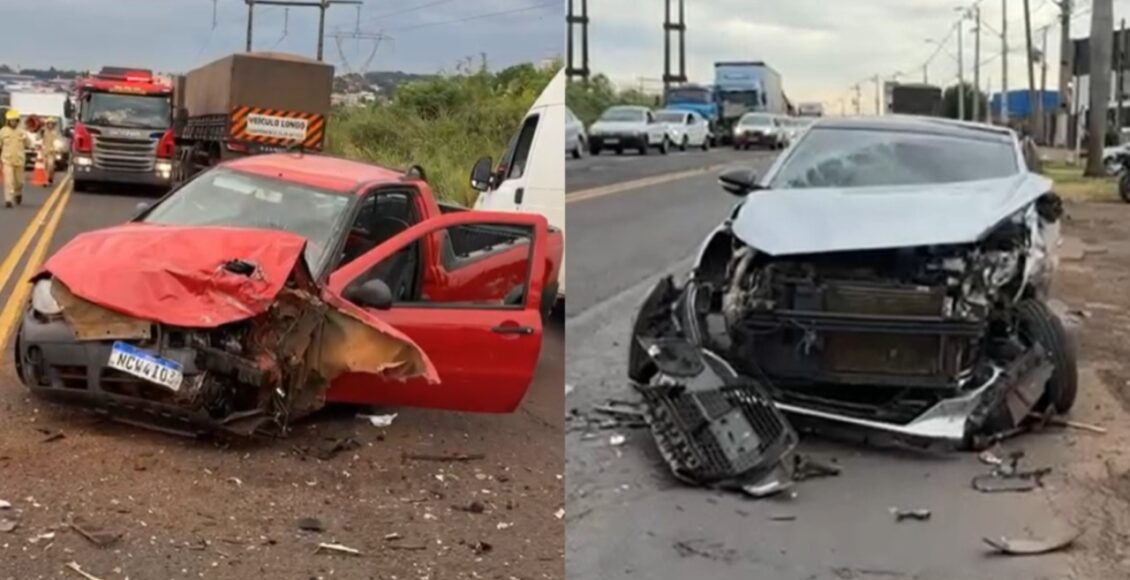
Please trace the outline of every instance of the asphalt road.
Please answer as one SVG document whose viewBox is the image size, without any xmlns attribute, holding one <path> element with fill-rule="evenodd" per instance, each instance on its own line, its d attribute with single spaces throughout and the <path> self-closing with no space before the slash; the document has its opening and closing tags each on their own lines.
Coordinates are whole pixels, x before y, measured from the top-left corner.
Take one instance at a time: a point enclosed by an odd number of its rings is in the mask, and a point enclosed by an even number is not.
<svg viewBox="0 0 1130 580">
<path fill-rule="evenodd" d="M 507 415 L 468 414 L 414 409 L 380 409 L 399 414 L 391 427 L 379 429 L 355 417 L 363 409 L 333 406 L 297 424 L 286 440 L 219 443 L 191 440 L 102 421 L 83 411 L 32 399 L 14 376 L 10 343 L 0 355 L 0 498 L 13 506 L 0 512 L 0 580 L 57 578 L 74 574 L 63 566 L 72 560 L 98 578 L 485 578 L 562 579 L 564 521 L 556 514 L 563 506 L 563 402 L 564 348 L 563 325 L 556 320 L 547 326 L 536 377 L 518 411 Z M 0 303 L 9 311 L 21 311 L 26 297 L 24 281 L 50 253 L 81 232 L 123 222 L 155 192 L 110 188 L 98 193 L 59 193 L 54 211 L 38 213 L 50 194 L 44 189 L 29 189 L 22 207 L 0 212 L 0 262 L 14 255 L 12 273 L 0 286 Z M 64 523 L 73 515 L 122 537 L 110 548 L 97 548 Z M 362 551 L 358 557 L 314 552 L 320 542 L 341 544 Z M 411 454 L 470 456 L 467 461 L 409 460 Z M 297 519 L 315 517 L 325 530 L 307 533 L 296 528 Z M 347 445 L 340 454 L 327 452 L 340 444 Z M 47 439 L 44 433 L 61 433 L 64 437 Z"/>
<path fill-rule="evenodd" d="M 615 431 L 567 430 L 567 577 L 597 579 L 773 578 L 782 580 L 905 579 L 930 580 L 980 580 L 1073 578 L 1071 556 L 1061 553 L 1029 558 L 988 557 L 981 537 L 1008 536 L 1040 537 L 1065 528 L 1063 497 L 1046 490 L 1023 494 L 981 494 L 970 489 L 970 478 L 987 470 L 972 454 L 923 454 L 805 436 L 800 452 L 841 466 L 842 476 L 799 483 L 796 497 L 757 501 L 680 485 L 670 476 L 646 430 L 619 431 L 628 438 L 622 446 L 609 442 Z M 684 274 L 701 240 L 721 220 L 733 202 L 715 186 L 715 172 L 569 203 L 569 256 L 573 288 L 567 320 L 567 413 L 586 414 L 609 399 L 635 399 L 626 382 L 625 365 L 631 320 L 646 291 L 665 273 Z M 1069 434 L 1040 434 L 1016 439 L 1011 448 L 1023 448 L 1034 465 L 1062 465 L 1075 453 L 1083 454 Z M 931 509 L 931 520 L 896 523 L 890 509 Z M 1062 473 L 1054 471 L 1048 488 L 1068 489 Z M 1099 381 L 1091 370 L 1081 380 L 1087 393 Z M 1091 401 L 1076 406 L 1091 409 Z"/>
<path fill-rule="evenodd" d="M 566 163 L 566 179 L 567 195 L 597 187 L 659 175 L 712 167 L 732 162 L 764 157 L 773 153 L 761 151 L 737 151 L 730 147 L 719 147 L 706 152 L 699 150 L 689 150 L 685 152 L 674 150 L 665 156 L 653 151 L 645 157 L 630 151 L 618 156 L 613 152 L 605 152 L 595 157 L 590 155 L 578 160 L 569 159 Z"/>
</svg>

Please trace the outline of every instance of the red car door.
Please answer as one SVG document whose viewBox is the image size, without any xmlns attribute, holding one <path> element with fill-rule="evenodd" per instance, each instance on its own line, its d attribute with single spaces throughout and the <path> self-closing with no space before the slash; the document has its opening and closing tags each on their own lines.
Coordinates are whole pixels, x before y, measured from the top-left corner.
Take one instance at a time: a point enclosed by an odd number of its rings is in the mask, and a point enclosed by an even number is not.
<svg viewBox="0 0 1130 580">
<path fill-rule="evenodd" d="M 330 277 L 326 289 L 334 298 L 345 300 L 351 289 L 377 276 L 386 282 L 398 267 L 413 280 L 402 283 L 403 275 L 390 287 L 398 289 L 391 305 L 379 309 L 353 302 L 414 339 L 433 363 L 441 381 L 430 385 L 422 380 L 396 381 L 369 374 L 347 373 L 334 380 L 326 399 L 339 402 L 419 407 L 480 412 L 511 412 L 517 408 L 531 383 L 541 347 L 542 325 L 539 311 L 546 257 L 547 223 L 543 216 L 531 214 L 467 211 L 425 220 L 335 271 Z M 461 228 L 491 228 L 517 233 L 512 242 L 472 252 L 443 245 L 445 231 L 449 240 Z M 430 284 L 449 277 L 453 269 L 482 281 L 481 300 L 464 290 L 457 298 L 436 298 L 421 291 L 425 278 Z M 514 285 L 514 259 L 525 261 L 527 274 Z M 499 299 L 497 289 L 501 279 L 513 286 L 505 299 Z M 405 255 L 416 255 L 419 260 L 404 267 Z M 400 295 L 400 286 L 416 288 Z"/>
</svg>

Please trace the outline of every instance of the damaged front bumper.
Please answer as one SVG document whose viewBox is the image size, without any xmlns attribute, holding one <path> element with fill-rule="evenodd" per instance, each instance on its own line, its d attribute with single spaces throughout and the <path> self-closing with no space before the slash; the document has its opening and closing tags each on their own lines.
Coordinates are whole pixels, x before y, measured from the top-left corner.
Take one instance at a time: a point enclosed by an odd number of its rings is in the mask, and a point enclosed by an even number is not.
<svg viewBox="0 0 1130 580">
<path fill-rule="evenodd" d="M 850 406 L 829 405 L 827 400 L 811 398 L 784 385 L 773 384 L 763 373 L 757 377 L 747 376 L 735 371 L 722 355 L 710 350 L 720 348 L 706 335 L 708 326 L 698 309 L 697 287 L 693 281 L 680 289 L 669 276 L 659 282 L 644 301 L 637 316 L 629 354 L 629 376 L 636 386 L 664 381 L 654 346 L 655 342 L 682 340 L 699 346 L 710 345 L 706 352 L 733 373 L 732 381 L 743 384 L 795 420 L 814 420 L 892 436 L 916 443 L 942 443 L 960 447 L 973 447 L 984 438 L 1015 427 L 1026 417 L 1041 396 L 1054 368 L 1044 350 L 1037 346 L 1018 355 L 1005 366 L 993 366 L 975 380 L 971 376 L 962 387 L 935 401 L 904 421 L 887 420 L 876 406 L 864 401 Z"/>
</svg>

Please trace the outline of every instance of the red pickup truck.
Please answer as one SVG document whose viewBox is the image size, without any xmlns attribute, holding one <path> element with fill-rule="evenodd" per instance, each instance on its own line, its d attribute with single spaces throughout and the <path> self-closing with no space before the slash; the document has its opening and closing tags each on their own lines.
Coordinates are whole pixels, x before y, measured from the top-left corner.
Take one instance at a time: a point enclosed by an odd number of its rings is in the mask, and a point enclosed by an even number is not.
<svg viewBox="0 0 1130 580">
<path fill-rule="evenodd" d="M 20 379 L 36 394 L 91 407 L 120 419 L 181 431 L 285 432 L 287 422 L 332 402 L 416 406 L 480 412 L 510 412 L 518 406 L 531 382 L 541 346 L 542 314 L 553 298 L 542 291 L 556 284 L 563 253 L 563 237 L 539 215 L 473 211 L 438 204 L 419 170 L 404 172 L 326 156 L 278 154 L 237 159 L 205 171 L 122 226 L 81 234 L 51 257 L 36 280 L 15 346 Z"/>
</svg>

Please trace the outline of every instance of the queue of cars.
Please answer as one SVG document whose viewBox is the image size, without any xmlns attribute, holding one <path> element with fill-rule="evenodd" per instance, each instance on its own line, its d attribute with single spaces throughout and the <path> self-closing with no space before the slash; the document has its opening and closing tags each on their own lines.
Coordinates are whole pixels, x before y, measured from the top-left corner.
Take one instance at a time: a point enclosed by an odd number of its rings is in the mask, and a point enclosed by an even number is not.
<svg viewBox="0 0 1130 580">
<path fill-rule="evenodd" d="M 673 147 L 685 151 L 691 148 L 699 148 L 706 151 L 716 144 L 719 138 L 709 120 L 693 111 L 671 109 L 653 110 L 645 106 L 619 105 L 607 108 L 587 130 L 582 120 L 566 107 L 565 154 L 575 159 L 583 157 L 586 152 L 595 155 L 608 150 L 621 154 L 629 150 L 646 156 L 652 149 L 666 155 Z M 748 113 L 740 119 L 733 131 L 734 148 L 748 149 L 757 145 L 780 150 L 795 141 L 810 124 L 810 119 L 765 113 Z"/>
</svg>

